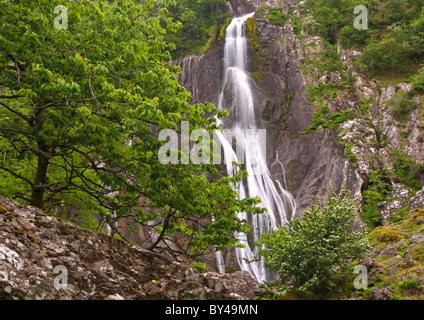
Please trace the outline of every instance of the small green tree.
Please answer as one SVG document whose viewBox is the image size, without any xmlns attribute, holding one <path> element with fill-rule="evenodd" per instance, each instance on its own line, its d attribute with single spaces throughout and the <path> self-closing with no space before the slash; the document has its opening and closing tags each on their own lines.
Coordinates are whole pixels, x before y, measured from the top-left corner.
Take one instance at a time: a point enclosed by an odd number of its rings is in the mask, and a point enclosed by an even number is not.
<svg viewBox="0 0 424 320">
<path fill-rule="evenodd" d="M 374 39 L 370 40 L 363 55 L 361 56 L 360 61 L 366 65 L 370 73 L 374 76 L 388 75 L 407 70 L 407 64 L 410 58 L 414 55 L 415 51 L 407 42 L 400 43 L 398 40 L 393 37 L 387 37 L 381 41 Z"/>
<path fill-rule="evenodd" d="M 406 92 L 400 89 L 387 103 L 388 108 L 390 113 L 395 117 L 395 119 L 401 122 L 405 122 L 408 118 L 410 114 L 413 110 L 417 108 L 418 102 L 414 100 L 411 96 L 411 94 Z"/>
<path fill-rule="evenodd" d="M 417 74 L 413 77 L 413 85 L 412 89 L 415 91 L 418 91 L 423 92 L 424 90 L 424 63 L 423 65 L 422 63 L 421 68 Z"/>
<path fill-rule="evenodd" d="M 285 279 L 295 277 L 296 289 L 307 294 L 316 293 L 334 289 L 336 278 L 347 270 L 351 261 L 360 257 L 369 249 L 368 241 L 363 238 L 362 231 L 350 231 L 356 216 L 355 209 L 355 200 L 350 199 L 350 192 L 346 191 L 338 194 L 333 194 L 324 207 L 319 200 L 319 205 L 312 205 L 310 210 L 306 211 L 302 219 L 293 219 L 277 232 L 267 235 L 263 235 L 259 244 L 262 248 L 259 254 L 265 258 L 265 265 L 277 273 L 281 279 Z"/>
<path fill-rule="evenodd" d="M 368 227 L 373 228 L 377 227 L 381 224 L 382 218 L 381 214 L 378 208 L 378 204 L 383 201 L 387 200 L 388 195 L 392 189 L 392 186 L 389 179 L 387 177 L 387 167 L 380 169 L 370 170 L 368 177 L 368 181 L 364 190 L 362 193 L 363 199 L 362 210 L 360 214 L 362 220 Z"/>
</svg>

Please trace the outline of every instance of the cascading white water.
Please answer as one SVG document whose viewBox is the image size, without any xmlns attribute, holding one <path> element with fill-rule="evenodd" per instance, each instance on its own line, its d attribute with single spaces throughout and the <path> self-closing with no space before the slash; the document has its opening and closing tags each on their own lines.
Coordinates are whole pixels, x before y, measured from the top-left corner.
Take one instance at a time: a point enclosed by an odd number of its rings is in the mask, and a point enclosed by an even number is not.
<svg viewBox="0 0 424 320">
<path fill-rule="evenodd" d="M 252 244 L 259 240 L 261 234 L 267 234 L 275 231 L 285 223 L 296 210 L 296 205 L 292 195 L 286 190 L 287 186 L 284 178 L 284 189 L 281 183 L 271 178 L 267 165 L 265 147 L 258 130 L 258 122 L 255 116 L 255 110 L 254 97 L 251 88 L 252 81 L 247 71 L 248 40 L 245 35 L 245 21 L 254 15 L 253 13 L 239 18 L 234 18 L 227 28 L 225 43 L 223 88 L 219 98 L 219 107 L 223 109 L 228 108 L 232 121 L 231 126 L 221 123 L 222 128 L 233 129 L 237 134 L 237 146 L 244 150 L 244 161 L 243 170 L 248 171 L 248 176 L 238 185 L 232 187 L 237 188 L 240 200 L 246 197 L 260 197 L 263 207 L 267 208 L 267 213 L 258 215 L 247 212 L 239 213 L 239 217 L 250 222 L 251 230 L 250 234 L 237 234 L 236 236 L 245 247 L 236 249 L 236 256 L 241 269 L 249 271 L 261 282 L 268 281 L 269 275 L 264 266 L 264 261 L 257 259 L 259 249 Z M 227 141 L 222 133 L 217 133 L 218 137 L 222 145 L 228 174 L 234 174 L 235 169 L 231 162 L 238 162 L 236 151 L 232 148 L 232 142 Z M 221 272 L 223 261 L 221 254 L 217 252 L 217 258 Z M 283 177 L 284 169 L 280 161 Z M 257 260 L 249 263 L 245 260 Z"/>
</svg>

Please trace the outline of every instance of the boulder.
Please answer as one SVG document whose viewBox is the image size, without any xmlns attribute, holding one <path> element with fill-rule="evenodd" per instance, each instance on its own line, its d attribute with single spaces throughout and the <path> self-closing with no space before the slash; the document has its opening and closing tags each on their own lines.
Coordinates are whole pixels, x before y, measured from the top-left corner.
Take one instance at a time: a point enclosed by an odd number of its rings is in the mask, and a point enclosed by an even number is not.
<svg viewBox="0 0 424 320">
<path fill-rule="evenodd" d="M 392 290 L 387 286 L 383 286 L 381 287 L 375 287 L 371 288 L 369 295 L 369 298 L 372 300 L 392 300 Z"/>
<path fill-rule="evenodd" d="M 194 299 L 234 300 L 253 299 L 260 291 L 259 284 L 253 276 L 246 272 L 222 275 L 213 273 L 201 274 L 189 266 L 170 260 L 160 255 L 128 243 L 105 234 L 83 229 L 67 221 L 62 221 L 43 213 L 40 209 L 29 206 L 23 206 L 8 198 L 0 197 L 0 300 L 41 300 L 134 300 L 165 299 L 169 300 Z"/>
</svg>

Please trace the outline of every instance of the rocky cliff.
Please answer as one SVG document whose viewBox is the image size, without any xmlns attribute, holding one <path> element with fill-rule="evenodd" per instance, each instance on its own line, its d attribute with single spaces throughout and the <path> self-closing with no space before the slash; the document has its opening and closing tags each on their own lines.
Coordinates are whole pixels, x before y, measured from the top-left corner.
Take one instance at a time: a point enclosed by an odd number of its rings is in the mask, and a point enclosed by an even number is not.
<svg viewBox="0 0 424 320">
<path fill-rule="evenodd" d="M 255 278 L 247 272 L 239 272 L 229 275 L 211 273 L 201 273 L 188 266 L 171 261 L 161 256 L 105 234 L 83 229 L 70 222 L 56 219 L 33 207 L 21 205 L 9 199 L 0 196 L 0 300 L 37 299 L 49 300 L 53 299 L 94 300 L 134 300 L 169 299 L 176 300 L 189 299 L 194 300 L 217 299 L 234 300 L 253 299 L 261 290 Z"/>
<path fill-rule="evenodd" d="M 258 112 L 265 123 L 267 131 L 267 158 L 272 175 L 280 181 L 284 180 L 280 163 L 284 164 L 289 190 L 295 197 L 297 205 L 297 216 L 301 216 L 303 211 L 316 201 L 317 195 L 325 199 L 327 195 L 327 187 L 331 185 L 336 192 L 347 186 L 356 196 L 360 195 L 362 180 L 346 158 L 334 132 L 330 130 L 324 130 L 308 135 L 302 134 L 312 123 L 314 108 L 308 99 L 307 88 L 308 80 L 301 72 L 301 64 L 303 45 L 296 37 L 290 22 L 279 28 L 257 13 L 249 23 L 248 30 L 251 39 L 250 68 L 258 102 Z M 192 93 L 194 102 L 216 102 L 221 88 L 223 39 L 215 45 L 214 49 L 203 55 L 186 57 L 176 62 L 183 69 L 178 81 Z M 284 1 L 249 1 L 249 6 L 243 1 L 231 1 L 230 11 L 234 16 L 252 11 L 251 3 L 263 7 L 277 6 L 296 9 L 293 14 L 299 15 L 296 2 Z M 244 8 L 237 11 L 236 7 Z"/>
<path fill-rule="evenodd" d="M 300 9 L 297 1 L 284 0 L 250 1 L 233 1 L 229 2 L 229 11 L 235 16 L 253 11 L 252 5 L 256 6 L 256 15 L 246 23 L 250 41 L 250 69 L 253 85 L 256 89 L 257 111 L 261 116 L 267 129 L 267 159 L 273 178 L 284 181 L 281 164 L 284 165 L 289 191 L 294 195 L 297 205 L 296 215 L 300 216 L 319 197 L 325 201 L 330 185 L 336 193 L 344 188 L 351 190 L 353 196 L 359 199 L 359 205 L 363 204 L 362 192 L 368 188 L 371 171 L 382 170 L 385 165 L 393 173 L 396 160 L 392 155 L 393 150 L 406 151 L 406 156 L 421 164 L 424 160 L 423 124 L 420 118 L 421 107 L 414 109 L 403 123 L 392 114 L 389 104 L 402 92 L 410 94 L 411 84 L 393 82 L 389 84 L 371 79 L 355 70 L 352 63 L 363 53 L 338 47 L 336 67 L 325 65 L 327 49 L 320 37 L 304 30 L 312 18 L 311 11 Z M 182 68 L 180 83 L 193 93 L 193 102 L 217 102 L 221 81 L 223 40 L 217 40 L 213 49 L 204 55 L 181 58 L 178 63 Z M 391 194 L 377 206 L 385 219 L 404 209 L 410 210 L 424 205 L 424 191 L 414 192 L 394 174 L 387 174 L 388 183 L 392 185 Z M 283 25 L 273 25 L 267 17 L 267 11 L 273 8 L 281 8 L 288 18 Z M 324 122 L 348 114 L 350 118 L 333 125 Z M 414 96 L 416 103 L 421 106 L 420 96 Z M 424 176 L 418 178 L 422 186 Z M 323 121 L 322 126 L 316 120 Z"/>
</svg>

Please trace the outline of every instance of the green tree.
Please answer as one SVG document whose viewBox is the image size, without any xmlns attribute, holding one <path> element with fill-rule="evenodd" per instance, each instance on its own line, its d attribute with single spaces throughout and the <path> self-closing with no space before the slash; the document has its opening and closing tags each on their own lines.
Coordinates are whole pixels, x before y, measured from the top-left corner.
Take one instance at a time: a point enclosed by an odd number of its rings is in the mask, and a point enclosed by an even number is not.
<svg viewBox="0 0 424 320">
<path fill-rule="evenodd" d="M 174 2 L 169 7 L 170 15 L 175 21 L 180 22 L 182 26 L 177 33 L 173 34 L 168 33 L 165 37 L 167 40 L 175 44 L 175 49 L 171 52 L 174 59 L 186 55 L 199 53 L 205 48 L 207 43 L 218 38 L 219 25 L 223 24 L 228 15 L 222 6 L 227 0 L 179 0 Z"/>
<path fill-rule="evenodd" d="M 383 169 L 379 169 L 371 170 L 368 175 L 368 180 L 365 189 L 362 193 L 363 199 L 362 209 L 360 213 L 361 218 L 364 223 L 371 228 L 374 228 L 380 225 L 383 218 L 379 210 L 379 203 L 386 200 L 388 195 L 393 188 L 387 173 L 387 169 L 385 166 Z"/>
<path fill-rule="evenodd" d="M 301 219 L 293 219 L 277 232 L 267 235 L 263 235 L 259 244 L 262 248 L 259 254 L 265 258 L 265 265 L 277 273 L 282 280 L 294 277 L 297 290 L 308 294 L 328 292 L 335 289 L 336 278 L 344 273 L 350 265 L 351 261 L 358 258 L 369 249 L 369 245 L 360 231 L 351 231 L 356 215 L 354 200 L 350 199 L 350 192 L 343 192 L 338 195 L 334 194 L 328 201 L 326 206 L 322 205 L 320 201 L 318 205 L 312 205 L 310 210 L 306 211 Z"/>
<path fill-rule="evenodd" d="M 424 91 L 424 63 L 423 65 L 422 63 L 421 68 L 418 73 L 414 76 L 413 81 L 413 85 L 412 89 L 415 91 Z"/>
<path fill-rule="evenodd" d="M 394 37 L 388 37 L 381 41 L 374 39 L 368 43 L 365 51 L 360 60 L 368 67 L 371 74 L 376 75 L 383 75 L 392 73 L 405 71 L 409 60 L 414 54 L 413 48 L 407 42 L 399 43 Z"/>
<path fill-rule="evenodd" d="M 119 217 L 132 215 L 139 224 L 155 229 L 158 234 L 157 240 L 150 246 L 152 250 L 171 236 L 184 235 L 174 249 L 182 254 L 199 255 L 211 245 L 221 248 L 238 243 L 232 232 L 248 232 L 248 223 L 236 217 L 238 211 L 264 212 L 256 206 L 258 199 L 238 200 L 237 194 L 229 185 L 240 180 L 246 174 L 242 172 L 232 178 L 226 177 L 209 182 L 205 174 L 217 175 L 217 169 L 211 164 L 160 164 L 158 153 L 164 142 L 157 140 L 157 132 L 163 129 L 174 129 L 180 133 L 179 121 L 189 121 L 191 130 L 201 128 L 211 131 L 216 128 L 216 118 L 226 115 L 211 105 L 189 105 L 190 94 L 178 84 L 176 77 L 177 67 L 171 65 L 169 50 L 174 48 L 164 41 L 164 33 L 176 30 L 176 25 L 168 16 L 166 7 L 168 1 L 147 0 L 142 2 L 126 0 L 88 2 L 84 0 L 66 2 L 68 17 L 68 28 L 56 29 L 53 22 L 59 15 L 53 11 L 62 1 L 38 0 L 26 0 L 18 1 L 0 0 L 0 143 L 2 155 L 0 163 L 0 192 L 52 212 L 60 210 L 76 201 L 99 214 L 111 225 Z M 211 113 L 211 117 L 205 117 L 206 110 Z"/>
<path fill-rule="evenodd" d="M 411 23 L 411 41 L 413 46 L 417 51 L 420 56 L 424 51 L 424 7 L 423 7 L 419 17 Z"/>
</svg>

